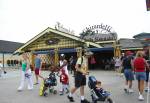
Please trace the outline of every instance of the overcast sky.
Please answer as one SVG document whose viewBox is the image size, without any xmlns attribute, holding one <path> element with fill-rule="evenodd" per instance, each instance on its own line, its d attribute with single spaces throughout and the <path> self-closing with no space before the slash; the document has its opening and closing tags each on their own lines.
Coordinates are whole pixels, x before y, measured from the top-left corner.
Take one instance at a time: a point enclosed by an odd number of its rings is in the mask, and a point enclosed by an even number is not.
<svg viewBox="0 0 150 103">
<path fill-rule="evenodd" d="M 146 5 L 145 0 L 0 0 L 0 40 L 6 40 L 20 42 L 26 43 L 29 40 L 48 27 L 52 27 L 53 29 L 56 22 L 60 22 L 65 28 L 69 28 L 75 31 L 75 34 L 78 35 L 84 29 L 88 26 L 90 25 L 101 24 L 101 23 L 106 24 L 112 27 L 117 33 L 119 38 L 132 38 L 134 34 L 135 35 L 142 32 L 149 32 L 150 34 L 150 12 L 146 11 Z"/>
</svg>

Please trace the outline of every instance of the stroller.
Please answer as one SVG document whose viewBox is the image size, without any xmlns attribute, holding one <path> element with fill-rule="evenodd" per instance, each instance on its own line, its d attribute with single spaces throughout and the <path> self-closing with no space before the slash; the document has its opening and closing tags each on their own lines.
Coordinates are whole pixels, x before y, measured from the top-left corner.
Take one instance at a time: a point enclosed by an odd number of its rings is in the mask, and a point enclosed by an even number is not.
<svg viewBox="0 0 150 103">
<path fill-rule="evenodd" d="M 57 90 L 54 90 L 54 86 L 57 86 L 57 81 L 56 77 L 55 72 L 51 72 L 49 75 L 49 77 L 45 79 L 40 87 L 40 94 L 39 92 L 40 96 L 47 96 L 48 94 L 46 91 L 48 88 L 49 92 L 50 93 L 57 94 Z"/>
<path fill-rule="evenodd" d="M 109 92 L 102 89 L 102 88 L 99 90 L 96 89 L 96 85 L 97 81 L 95 77 L 94 76 L 90 76 L 88 81 L 88 85 L 90 89 L 92 100 L 93 103 L 97 103 L 99 101 L 103 101 L 107 103 L 113 103 L 112 99 L 108 96 L 110 96 L 110 93 Z"/>
</svg>

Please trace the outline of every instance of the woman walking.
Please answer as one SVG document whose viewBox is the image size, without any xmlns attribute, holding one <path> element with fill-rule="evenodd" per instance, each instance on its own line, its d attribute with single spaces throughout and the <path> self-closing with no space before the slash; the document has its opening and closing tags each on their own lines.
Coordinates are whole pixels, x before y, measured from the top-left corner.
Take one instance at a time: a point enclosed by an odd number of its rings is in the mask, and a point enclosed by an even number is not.
<svg viewBox="0 0 150 103">
<path fill-rule="evenodd" d="M 140 100 L 144 100 L 144 98 L 142 94 L 143 94 L 144 88 L 144 83 L 146 79 L 146 75 L 145 70 L 146 67 L 149 68 L 147 63 L 145 59 L 143 57 L 143 52 L 142 51 L 138 51 L 136 55 L 136 57 L 134 61 L 134 67 L 136 74 L 136 78 L 138 81 L 138 85 L 139 95 L 138 99 Z"/>
<path fill-rule="evenodd" d="M 27 79 L 28 83 L 28 90 L 32 90 L 33 89 L 33 85 L 32 76 L 31 72 L 29 59 L 26 53 L 23 53 L 22 56 L 23 58 L 22 62 L 21 75 L 21 81 L 20 85 L 18 89 L 18 91 L 22 91 L 23 89 L 25 80 Z"/>
</svg>

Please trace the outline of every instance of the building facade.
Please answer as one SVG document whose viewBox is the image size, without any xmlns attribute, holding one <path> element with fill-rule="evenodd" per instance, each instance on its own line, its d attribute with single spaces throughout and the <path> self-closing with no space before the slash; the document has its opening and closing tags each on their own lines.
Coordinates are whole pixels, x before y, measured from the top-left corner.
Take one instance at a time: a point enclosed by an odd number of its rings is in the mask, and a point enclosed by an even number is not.
<svg viewBox="0 0 150 103">
<path fill-rule="evenodd" d="M 23 45 L 23 43 L 14 42 L 10 41 L 0 40 L 0 60 L 2 63 L 4 68 L 5 67 L 14 66 L 19 65 L 20 61 L 21 61 L 21 57 L 17 55 L 13 55 L 14 51 L 19 48 L 19 47 Z"/>
</svg>

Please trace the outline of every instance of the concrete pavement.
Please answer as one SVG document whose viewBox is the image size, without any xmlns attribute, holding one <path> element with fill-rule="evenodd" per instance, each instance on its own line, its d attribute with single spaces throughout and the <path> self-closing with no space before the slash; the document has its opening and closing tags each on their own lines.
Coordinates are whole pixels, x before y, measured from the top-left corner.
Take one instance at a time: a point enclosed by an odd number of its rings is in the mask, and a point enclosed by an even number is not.
<svg viewBox="0 0 150 103">
<path fill-rule="evenodd" d="M 20 70 L 12 69 L 11 70 L 7 69 L 7 74 L 2 77 L 0 77 L 0 103 L 69 103 L 68 99 L 67 98 L 67 94 L 60 96 L 59 94 L 53 95 L 55 94 L 49 94 L 48 97 L 45 97 L 39 96 L 39 89 L 40 85 L 34 85 L 34 90 L 31 91 L 27 90 L 27 86 L 25 84 L 25 87 L 23 91 L 22 92 L 18 92 L 17 89 L 19 85 L 20 81 Z M 149 102 L 146 102 L 147 97 L 147 93 L 144 92 L 144 96 L 145 100 L 143 101 L 138 101 L 138 100 L 137 81 L 134 81 L 133 84 L 134 93 L 130 94 L 126 94 L 123 89 L 124 85 L 124 77 L 117 76 L 115 72 L 113 71 L 106 71 L 97 70 L 93 71 L 90 71 L 90 75 L 94 75 L 98 80 L 102 81 L 102 84 L 105 89 L 111 92 L 111 97 L 115 102 L 116 103 L 150 103 L 150 93 L 149 96 Z M 87 99 L 91 101 L 91 99 L 89 89 L 87 85 L 85 91 L 85 96 Z M 79 90 L 74 94 L 74 97 L 76 101 L 75 103 L 80 103 L 80 99 Z M 71 74 L 70 77 L 70 86 L 72 87 L 74 84 L 74 79 Z M 48 76 L 49 72 L 47 71 L 42 71 L 42 75 L 46 77 Z M 59 91 L 60 86 L 59 81 L 59 77 L 58 80 L 58 86 L 55 88 Z M 104 102 L 100 102 L 98 103 L 102 103 Z M 35 76 L 34 79 L 35 81 Z"/>
</svg>

